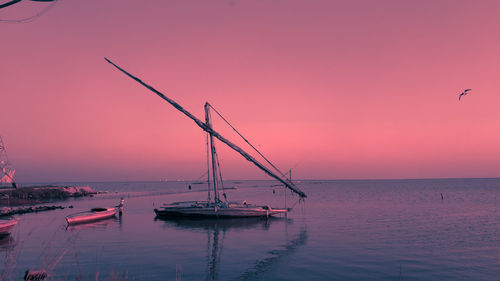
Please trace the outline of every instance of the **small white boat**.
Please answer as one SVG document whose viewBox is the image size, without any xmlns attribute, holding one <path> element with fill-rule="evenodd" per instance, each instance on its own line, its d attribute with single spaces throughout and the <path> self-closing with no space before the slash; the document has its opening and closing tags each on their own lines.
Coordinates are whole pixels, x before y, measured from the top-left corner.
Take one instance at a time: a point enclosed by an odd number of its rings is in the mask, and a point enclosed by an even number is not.
<svg viewBox="0 0 500 281">
<path fill-rule="evenodd" d="M 0 221 L 0 236 L 2 236 L 10 233 L 10 231 L 18 222 L 18 220 L 14 218 L 7 219 L 1 218 Z"/>
<path fill-rule="evenodd" d="M 89 211 L 81 212 L 69 215 L 66 218 L 67 223 L 70 225 L 85 223 L 92 222 L 96 221 L 110 218 L 114 216 L 119 212 L 122 212 L 124 200 L 122 198 L 118 206 L 107 208 L 94 208 Z"/>
</svg>

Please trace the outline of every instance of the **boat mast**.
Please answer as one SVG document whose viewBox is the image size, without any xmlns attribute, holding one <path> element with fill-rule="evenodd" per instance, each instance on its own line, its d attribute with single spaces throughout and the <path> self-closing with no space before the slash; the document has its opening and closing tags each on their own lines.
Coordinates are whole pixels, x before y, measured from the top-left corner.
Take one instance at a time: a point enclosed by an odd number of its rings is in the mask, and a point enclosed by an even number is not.
<svg viewBox="0 0 500 281">
<path fill-rule="evenodd" d="M 251 162 L 270 176 L 274 178 L 282 183 L 288 188 L 299 195 L 301 198 L 305 198 L 308 196 L 286 178 L 284 179 L 279 176 L 275 174 L 258 161 L 253 157 L 247 153 L 242 149 L 209 127 L 203 122 L 186 110 L 183 107 L 173 100 L 167 97 L 163 94 L 138 78 L 129 73 L 112 62 L 106 58 L 105 59 L 106 61 L 131 78 L 159 96 L 194 121 L 200 128 L 209 133 L 224 143 L 244 157 L 246 159 Z"/>
<path fill-rule="evenodd" d="M 214 201 L 216 205 L 220 199 L 218 199 L 217 186 L 216 165 L 214 141 L 213 134 L 209 132 L 207 132 L 209 135 L 210 146 L 212 165 L 213 180 L 214 194 Z M 212 127 L 210 117 L 210 113 L 208 103 L 206 103 L 204 107 L 205 109 L 205 123 L 210 130 Z"/>
</svg>

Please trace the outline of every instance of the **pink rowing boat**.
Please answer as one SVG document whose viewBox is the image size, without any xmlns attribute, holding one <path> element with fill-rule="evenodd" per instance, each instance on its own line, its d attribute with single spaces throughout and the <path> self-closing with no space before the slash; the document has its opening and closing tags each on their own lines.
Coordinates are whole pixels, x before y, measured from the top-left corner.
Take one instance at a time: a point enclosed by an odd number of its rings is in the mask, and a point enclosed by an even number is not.
<svg viewBox="0 0 500 281">
<path fill-rule="evenodd" d="M 9 218 L 11 219 L 0 219 L 0 235 L 4 235 L 9 234 L 11 229 L 18 223 L 18 220 L 14 218 Z"/>
<path fill-rule="evenodd" d="M 96 221 L 110 218 L 114 216 L 119 212 L 122 212 L 124 200 L 122 198 L 118 206 L 107 208 L 94 208 L 89 211 L 82 212 L 69 215 L 66 218 L 67 223 L 70 225 L 85 223 L 92 222 Z"/>
</svg>

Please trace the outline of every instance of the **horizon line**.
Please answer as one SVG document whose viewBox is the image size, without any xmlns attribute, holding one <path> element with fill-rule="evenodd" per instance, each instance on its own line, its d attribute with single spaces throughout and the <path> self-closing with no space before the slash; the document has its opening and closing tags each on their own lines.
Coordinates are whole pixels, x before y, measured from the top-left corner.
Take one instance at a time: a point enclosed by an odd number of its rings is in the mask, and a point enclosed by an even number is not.
<svg viewBox="0 0 500 281">
<path fill-rule="evenodd" d="M 456 180 L 460 179 L 465 180 L 492 179 L 500 179 L 500 177 L 444 177 L 440 178 L 436 177 L 429 178 L 341 178 L 333 179 L 319 178 L 315 179 L 311 178 L 306 178 L 292 179 L 292 181 L 386 181 L 409 180 Z M 84 181 L 42 181 L 38 181 L 16 182 L 22 184 L 44 184 L 67 183 L 118 183 L 122 182 L 126 183 L 135 182 L 205 182 L 198 179 L 191 179 L 169 180 L 153 180 L 150 179 L 146 180 L 122 180 Z M 273 179 L 226 179 L 223 181 L 276 181 Z"/>
</svg>

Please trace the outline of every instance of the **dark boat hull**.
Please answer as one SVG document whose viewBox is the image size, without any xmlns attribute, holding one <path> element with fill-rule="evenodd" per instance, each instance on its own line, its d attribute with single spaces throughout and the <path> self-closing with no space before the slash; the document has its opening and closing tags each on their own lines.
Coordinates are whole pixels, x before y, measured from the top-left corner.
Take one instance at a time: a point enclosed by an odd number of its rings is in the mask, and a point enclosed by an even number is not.
<svg viewBox="0 0 500 281">
<path fill-rule="evenodd" d="M 273 209 L 267 206 L 260 206 L 240 204 L 229 204 L 229 206 L 222 207 L 218 207 L 202 204 L 204 203 L 192 202 L 178 202 L 154 210 L 157 216 L 162 217 L 205 217 L 228 218 L 260 217 L 268 217 L 280 214 L 284 214 L 288 211 L 285 209 Z"/>
</svg>

